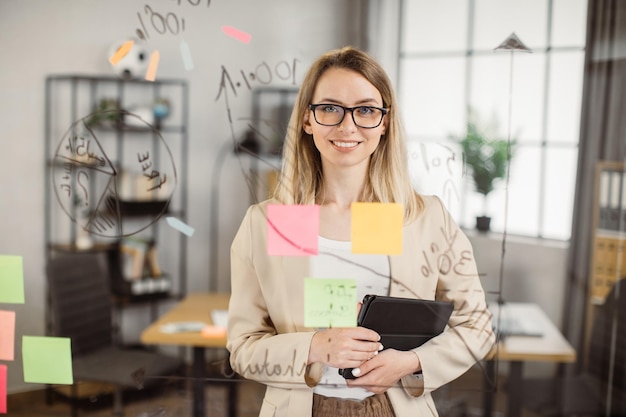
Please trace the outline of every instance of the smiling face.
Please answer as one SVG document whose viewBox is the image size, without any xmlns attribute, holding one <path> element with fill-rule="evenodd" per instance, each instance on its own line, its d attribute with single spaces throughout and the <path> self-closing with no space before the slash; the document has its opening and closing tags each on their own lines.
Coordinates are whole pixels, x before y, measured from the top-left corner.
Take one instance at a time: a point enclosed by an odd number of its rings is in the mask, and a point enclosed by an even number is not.
<svg viewBox="0 0 626 417">
<path fill-rule="evenodd" d="M 335 168 L 360 167 L 367 170 L 370 157 L 379 144 L 381 136 L 385 131 L 388 117 L 384 117 L 382 123 L 376 128 L 363 128 L 356 126 L 351 114 L 347 110 L 343 121 L 337 126 L 324 126 L 317 123 L 313 115 L 313 111 L 306 111 L 303 122 L 305 133 L 312 135 L 316 147 L 320 153 L 324 170 Z M 377 88 L 361 75 L 354 71 L 341 68 L 329 68 L 319 79 L 310 104 L 337 104 L 345 107 L 366 106 L 383 107 L 383 101 L 380 93 Z"/>
</svg>

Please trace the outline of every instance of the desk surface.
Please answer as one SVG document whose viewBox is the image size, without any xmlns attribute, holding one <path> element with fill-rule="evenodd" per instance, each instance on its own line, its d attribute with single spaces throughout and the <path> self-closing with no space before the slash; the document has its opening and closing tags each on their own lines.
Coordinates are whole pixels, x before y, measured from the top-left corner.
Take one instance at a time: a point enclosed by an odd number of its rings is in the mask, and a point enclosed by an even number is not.
<svg viewBox="0 0 626 417">
<path fill-rule="evenodd" d="M 531 320 L 542 329 L 542 336 L 508 336 L 487 356 L 491 359 L 495 358 L 506 361 L 528 361 L 551 362 L 573 362 L 577 359 L 575 350 L 562 334 L 556 326 L 547 316 L 539 306 L 533 303 L 524 303 L 508 302 L 501 306 L 490 303 L 489 308 L 493 315 L 493 321 L 498 320 L 499 308 L 505 308 L 508 315 L 522 317 L 526 320 Z"/>
<path fill-rule="evenodd" d="M 211 293 L 192 293 L 175 306 L 142 332 L 141 337 L 141 342 L 145 344 L 151 344 L 180 345 L 200 347 L 211 347 L 222 348 L 226 346 L 226 337 L 205 337 L 199 332 L 171 333 L 165 333 L 160 330 L 161 326 L 170 323 L 192 321 L 200 321 L 210 325 L 212 324 L 211 313 L 214 310 L 228 310 L 229 294 Z"/>
</svg>

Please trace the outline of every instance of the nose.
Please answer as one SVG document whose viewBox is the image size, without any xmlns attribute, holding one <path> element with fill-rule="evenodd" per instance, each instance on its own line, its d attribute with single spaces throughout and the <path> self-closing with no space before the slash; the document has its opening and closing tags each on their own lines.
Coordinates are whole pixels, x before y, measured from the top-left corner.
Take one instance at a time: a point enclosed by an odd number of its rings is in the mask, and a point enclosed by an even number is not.
<svg viewBox="0 0 626 417">
<path fill-rule="evenodd" d="M 351 131 L 356 130 L 357 127 L 354 121 L 353 112 L 355 110 L 345 110 L 344 117 L 340 124 L 339 125 L 339 130 L 344 131 Z"/>
</svg>

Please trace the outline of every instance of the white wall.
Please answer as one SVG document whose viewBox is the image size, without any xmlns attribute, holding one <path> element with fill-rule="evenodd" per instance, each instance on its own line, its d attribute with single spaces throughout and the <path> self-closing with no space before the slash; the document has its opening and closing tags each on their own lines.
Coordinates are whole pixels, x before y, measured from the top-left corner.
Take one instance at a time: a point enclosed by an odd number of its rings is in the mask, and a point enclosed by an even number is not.
<svg viewBox="0 0 626 417">
<path fill-rule="evenodd" d="M 219 87 L 222 64 L 235 74 L 239 70 L 251 70 L 264 61 L 269 63 L 297 59 L 298 83 L 311 61 L 324 50 L 350 43 L 355 37 L 353 1 L 319 0 L 312 2 L 285 0 L 212 0 L 210 6 L 193 7 L 183 0 L 180 6 L 172 0 L 129 1 L 61 0 L 1 0 L 0 5 L 0 191 L 0 254 L 23 255 L 26 303 L 22 305 L 0 305 L 0 309 L 15 310 L 17 315 L 15 361 L 7 363 L 9 369 L 8 392 L 12 393 L 40 387 L 24 383 L 21 365 L 21 335 L 44 335 L 44 294 L 45 290 L 43 221 L 44 193 L 44 83 L 46 75 L 63 73 L 110 74 L 106 54 L 111 44 L 132 35 L 138 26 L 137 14 L 148 2 L 155 11 L 173 11 L 185 19 L 185 39 L 190 45 L 195 68 L 189 72 L 184 69 L 178 48 L 180 37 L 153 34 L 148 43 L 149 48 L 159 48 L 161 55 L 158 77 L 188 79 L 190 87 L 190 111 L 189 201 L 188 222 L 196 231 L 189 240 L 188 261 L 189 291 L 208 289 L 209 252 L 214 244 L 219 249 L 219 290 L 228 291 L 228 257 L 230 243 L 248 203 L 248 195 L 239 162 L 235 156 L 229 156 L 222 173 L 220 205 L 220 229 L 218 242 L 209 242 L 209 188 L 218 150 L 232 139 L 224 103 L 214 101 Z M 564 277 L 565 249 L 549 250 L 521 244 L 511 246 L 506 256 L 507 268 L 506 300 L 538 300 L 556 322 L 560 322 L 561 290 Z M 499 267 L 499 241 L 473 236 L 479 268 L 487 273 L 486 287 Z M 149 321 L 147 309 L 136 308 L 131 311 L 132 318 L 124 321 L 126 339 L 132 340 Z M 233 119 L 251 116 L 251 94 L 246 92 L 230 101 Z M 231 25 L 252 34 L 252 42 L 247 45 L 223 36 L 221 25 Z M 235 122 L 235 136 L 241 135 L 244 126 Z"/>
</svg>

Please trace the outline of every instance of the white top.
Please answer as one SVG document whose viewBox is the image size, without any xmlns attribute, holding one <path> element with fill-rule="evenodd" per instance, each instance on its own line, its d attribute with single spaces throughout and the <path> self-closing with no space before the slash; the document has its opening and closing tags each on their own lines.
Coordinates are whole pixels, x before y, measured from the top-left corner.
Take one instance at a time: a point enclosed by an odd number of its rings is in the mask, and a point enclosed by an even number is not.
<svg viewBox="0 0 626 417">
<path fill-rule="evenodd" d="M 320 236 L 318 240 L 318 255 L 311 258 L 311 278 L 352 278 L 356 280 L 357 288 L 357 301 L 361 301 L 366 294 L 383 295 L 389 295 L 390 271 L 388 256 L 384 255 L 375 255 L 353 254 L 350 241 L 339 241 L 327 239 Z M 352 388 L 347 386 L 346 381 L 338 372 L 337 368 L 325 365 L 323 374 L 319 384 L 314 388 L 314 392 L 320 395 L 357 400 L 362 400 L 375 394 L 363 388 Z"/>
</svg>

